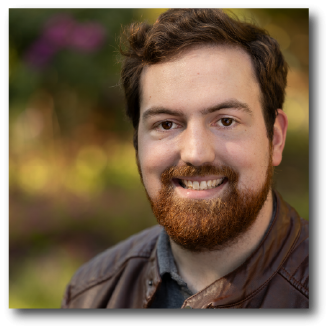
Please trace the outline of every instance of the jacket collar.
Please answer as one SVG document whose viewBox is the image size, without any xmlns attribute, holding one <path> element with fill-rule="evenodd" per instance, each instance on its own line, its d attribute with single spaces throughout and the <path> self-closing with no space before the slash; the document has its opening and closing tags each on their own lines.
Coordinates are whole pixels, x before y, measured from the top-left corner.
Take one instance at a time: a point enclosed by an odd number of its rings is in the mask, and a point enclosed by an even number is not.
<svg viewBox="0 0 332 331">
<path fill-rule="evenodd" d="M 223 308 L 235 306 L 248 299 L 260 290 L 278 271 L 291 252 L 294 245 L 300 233 L 300 223 L 295 221 L 299 218 L 297 213 L 284 202 L 279 194 L 275 192 L 277 201 L 275 215 L 271 225 L 260 244 L 257 248 L 245 262 L 235 270 L 218 280 L 199 292 L 185 300 L 182 308 L 188 307 L 195 308 Z"/>
<path fill-rule="evenodd" d="M 147 263 L 146 277 L 144 277 L 145 287 L 145 296 L 143 300 L 143 308 L 148 308 L 150 303 L 151 303 L 153 297 L 161 283 L 161 278 L 159 272 L 157 253 L 157 242 L 151 254 L 149 261 L 148 265 Z"/>
</svg>

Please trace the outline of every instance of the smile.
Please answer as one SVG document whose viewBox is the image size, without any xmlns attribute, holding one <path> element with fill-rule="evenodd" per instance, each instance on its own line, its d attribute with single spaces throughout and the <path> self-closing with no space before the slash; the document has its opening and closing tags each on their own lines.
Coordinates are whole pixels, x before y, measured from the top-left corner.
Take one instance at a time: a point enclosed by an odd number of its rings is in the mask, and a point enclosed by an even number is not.
<svg viewBox="0 0 332 331">
<path fill-rule="evenodd" d="M 221 185 L 227 181 L 227 177 L 223 177 L 221 178 L 212 180 L 204 181 L 194 181 L 182 179 L 178 179 L 181 186 L 182 187 L 186 189 L 197 190 L 207 190 L 215 188 Z"/>
</svg>

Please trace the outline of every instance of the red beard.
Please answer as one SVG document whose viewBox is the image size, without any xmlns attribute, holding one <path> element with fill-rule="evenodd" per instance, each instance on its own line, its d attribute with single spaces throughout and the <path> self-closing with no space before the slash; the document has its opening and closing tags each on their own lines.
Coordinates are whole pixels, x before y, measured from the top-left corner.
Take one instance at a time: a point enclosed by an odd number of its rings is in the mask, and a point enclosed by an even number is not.
<svg viewBox="0 0 332 331">
<path fill-rule="evenodd" d="M 234 243 L 253 225 L 266 199 L 271 187 L 273 172 L 271 159 L 266 174 L 265 182 L 259 191 L 255 191 L 248 189 L 238 190 L 238 179 L 239 175 L 232 168 L 225 166 L 221 167 L 207 166 L 194 167 L 194 166 L 171 167 L 167 168 L 161 175 L 162 187 L 157 198 L 153 200 L 149 198 L 153 212 L 159 223 L 163 226 L 170 237 L 175 243 L 188 250 L 196 252 L 207 250 L 216 250 Z M 219 175 L 223 177 L 227 176 L 228 181 L 224 189 L 223 197 L 204 200 L 198 200 L 182 198 L 178 197 L 174 192 L 172 181 L 173 178 L 188 176 L 203 176 L 205 175 Z"/>
</svg>

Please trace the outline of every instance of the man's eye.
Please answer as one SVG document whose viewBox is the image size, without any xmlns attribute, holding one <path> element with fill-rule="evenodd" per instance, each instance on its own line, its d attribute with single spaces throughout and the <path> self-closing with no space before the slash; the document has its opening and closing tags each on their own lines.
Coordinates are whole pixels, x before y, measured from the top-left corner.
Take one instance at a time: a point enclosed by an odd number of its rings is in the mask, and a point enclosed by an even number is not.
<svg viewBox="0 0 332 331">
<path fill-rule="evenodd" d="M 232 118 L 224 118 L 220 119 L 222 126 L 225 126 L 226 127 L 231 125 L 234 121 Z"/>
<path fill-rule="evenodd" d="M 170 121 L 165 121 L 160 124 L 163 129 L 166 130 L 170 130 L 172 127 L 174 123 Z"/>
</svg>

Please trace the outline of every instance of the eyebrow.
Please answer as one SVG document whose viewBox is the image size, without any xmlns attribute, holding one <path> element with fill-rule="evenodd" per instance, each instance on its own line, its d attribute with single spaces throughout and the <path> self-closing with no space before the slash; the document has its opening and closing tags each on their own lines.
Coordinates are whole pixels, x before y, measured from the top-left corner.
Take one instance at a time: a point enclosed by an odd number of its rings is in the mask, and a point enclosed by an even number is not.
<svg viewBox="0 0 332 331">
<path fill-rule="evenodd" d="M 243 111 L 251 115 L 252 115 L 252 111 L 247 104 L 234 99 L 232 99 L 221 103 L 214 106 L 201 111 L 201 112 L 203 115 L 215 112 L 216 111 L 223 109 L 235 109 Z"/>
<path fill-rule="evenodd" d="M 252 115 L 252 111 L 246 103 L 241 102 L 237 100 L 231 99 L 208 108 L 201 111 L 200 113 L 204 115 L 207 114 L 215 112 L 222 109 L 235 109 L 243 111 L 251 115 Z M 144 112 L 142 120 L 146 120 L 151 117 L 162 114 L 172 115 L 174 116 L 183 117 L 184 113 L 181 111 L 173 110 L 162 107 L 152 107 L 150 108 Z"/>
</svg>

